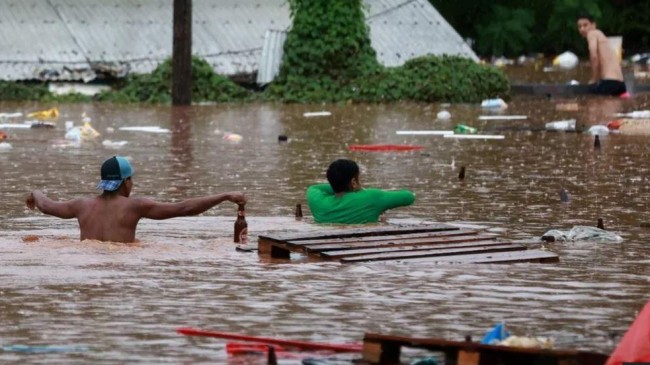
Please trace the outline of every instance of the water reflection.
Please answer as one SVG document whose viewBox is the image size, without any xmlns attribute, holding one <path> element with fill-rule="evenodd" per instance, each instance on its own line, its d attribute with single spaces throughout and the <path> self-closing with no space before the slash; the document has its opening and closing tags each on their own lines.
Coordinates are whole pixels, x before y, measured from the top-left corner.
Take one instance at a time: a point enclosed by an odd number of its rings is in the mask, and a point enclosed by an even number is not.
<svg viewBox="0 0 650 365">
<path fill-rule="evenodd" d="M 187 190 L 186 184 L 190 178 L 189 170 L 193 167 L 193 148 L 191 139 L 192 133 L 192 108 L 188 106 L 173 106 L 170 113 L 171 139 L 171 162 L 174 172 L 174 177 L 171 187 L 184 194 Z"/>
<path fill-rule="evenodd" d="M 62 125 L 54 130 L 10 130 L 11 151 L 0 153 L 0 188 L 6 201 L 0 213 L 0 320 L 4 344 L 87 344 L 93 351 L 75 355 L 58 354 L 41 358 L 43 363 L 143 362 L 202 363 L 227 362 L 223 341 L 183 338 L 175 334 L 175 327 L 190 326 L 256 335 L 329 342 L 359 341 L 365 331 L 462 339 L 467 333 L 479 338 L 494 322 L 505 319 L 516 334 L 554 336 L 559 345 L 609 352 L 615 343 L 609 332 L 622 333 L 647 298 L 647 244 L 650 232 L 638 225 L 647 219 L 650 197 L 650 147 L 645 136 L 603 135 L 601 150 L 593 149 L 593 135 L 543 132 L 545 122 L 573 118 L 587 125 L 606 123 L 614 113 L 649 108 L 649 97 L 641 95 L 627 101 L 596 98 L 540 99 L 516 98 L 504 113 L 528 115 L 521 121 L 482 121 L 477 118 L 487 112 L 474 105 L 450 105 L 451 120 L 439 121 L 434 117 L 443 106 L 402 103 L 387 105 L 206 105 L 181 108 L 162 106 L 60 105 L 65 118 L 76 118 L 85 111 L 105 138 L 130 142 L 119 151 L 92 144 L 74 148 L 53 148 L 52 141 L 63 137 Z M 293 219 L 294 204 L 303 201 L 306 186 L 323 179 L 327 164 L 337 157 L 356 159 L 362 167 L 366 186 L 413 189 L 418 197 L 414 206 L 388 212 L 388 220 L 435 221 L 481 223 L 511 239 L 528 239 L 540 236 L 546 229 L 595 224 L 602 217 L 607 227 L 625 238 L 624 244 L 545 244 L 543 248 L 560 254 L 561 262 L 553 265 L 440 266 L 425 262 L 392 262 L 354 265 L 262 262 L 253 254 L 235 252 L 230 241 L 235 214 L 232 206 L 219 206 L 198 217 L 142 222 L 137 231 L 143 245 L 128 247 L 78 241 L 78 224 L 25 211 L 23 195 L 33 188 L 47 188 L 53 196 L 64 199 L 94 194 L 99 165 L 108 155 L 117 153 L 134 158 L 135 193 L 166 201 L 230 190 L 246 190 L 250 200 L 247 217 L 252 236 L 273 232 L 317 230 L 304 203 L 305 221 Z M 451 129 L 458 123 L 471 125 L 486 133 L 504 134 L 505 140 L 457 140 L 439 137 L 396 135 L 395 130 Z M 421 145 L 426 149 L 415 153 L 365 153 L 348 151 L 351 143 L 404 143 Z M 155 125 L 172 130 L 167 134 L 119 131 L 120 126 Z M 0 111 L 22 111 L 40 107 L 32 104 L 0 103 Z M 329 110 L 332 117 L 304 118 L 303 112 Z M 242 135 L 239 144 L 222 138 L 225 131 Z M 2 352 L 0 362 L 19 362 L 20 356 Z M 570 203 L 561 203 L 558 192 L 562 186 L 570 193 Z M 578 103 L 578 110 L 558 110 L 557 103 Z M 458 181 L 459 166 L 466 166 L 466 180 Z M 25 235 L 39 235 L 39 242 L 24 243 Z M 289 136 L 290 143 L 277 143 L 280 134 Z"/>
</svg>

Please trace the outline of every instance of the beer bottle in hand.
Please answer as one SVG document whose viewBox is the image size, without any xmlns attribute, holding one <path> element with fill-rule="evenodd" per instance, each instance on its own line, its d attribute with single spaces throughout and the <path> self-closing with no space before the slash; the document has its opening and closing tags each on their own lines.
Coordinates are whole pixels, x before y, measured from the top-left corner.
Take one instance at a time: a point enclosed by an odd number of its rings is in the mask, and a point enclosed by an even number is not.
<svg viewBox="0 0 650 365">
<path fill-rule="evenodd" d="M 248 244 L 247 224 L 245 217 L 245 212 L 244 205 L 239 204 L 238 207 L 238 215 L 234 225 L 234 242 L 242 244 Z"/>
</svg>

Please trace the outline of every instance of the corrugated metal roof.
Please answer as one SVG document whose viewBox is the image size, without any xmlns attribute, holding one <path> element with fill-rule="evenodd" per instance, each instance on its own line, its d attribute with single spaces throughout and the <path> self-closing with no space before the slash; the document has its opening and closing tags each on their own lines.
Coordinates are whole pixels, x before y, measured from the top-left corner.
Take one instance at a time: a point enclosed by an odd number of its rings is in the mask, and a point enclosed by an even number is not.
<svg viewBox="0 0 650 365">
<path fill-rule="evenodd" d="M 91 80 L 99 71 L 122 77 L 130 72 L 139 73 L 149 72 L 171 55 L 172 37 L 173 1 L 167 0 L 1 0 L 0 8 L 0 79 L 9 80 L 41 79 L 46 80 Z M 280 34 L 290 26 L 289 7 L 287 0 L 193 0 L 193 54 L 203 57 L 213 66 L 216 72 L 227 75 L 256 72 L 260 64 L 267 31 L 271 31 L 271 39 L 267 38 L 271 60 L 264 61 L 264 79 L 269 80 L 269 70 L 279 68 L 277 57 L 281 57 L 282 45 Z M 380 62 L 388 66 L 400 65 L 409 58 L 425 54 L 458 53 L 477 59 L 460 37 L 426 0 L 366 0 L 372 41 Z"/>
<path fill-rule="evenodd" d="M 385 66 L 398 66 L 412 58 L 429 54 L 438 55 L 457 55 L 478 60 L 476 55 L 461 37 L 432 5 L 426 0 L 366 0 L 367 6 L 367 20 L 370 30 L 372 44 L 377 53 L 378 60 Z"/>
<path fill-rule="evenodd" d="M 287 32 L 285 31 L 270 30 L 266 32 L 264 42 L 263 49 L 257 75 L 257 83 L 261 85 L 267 84 L 271 82 L 279 72 L 281 62 L 283 53 L 283 46 L 286 39 Z"/>
</svg>

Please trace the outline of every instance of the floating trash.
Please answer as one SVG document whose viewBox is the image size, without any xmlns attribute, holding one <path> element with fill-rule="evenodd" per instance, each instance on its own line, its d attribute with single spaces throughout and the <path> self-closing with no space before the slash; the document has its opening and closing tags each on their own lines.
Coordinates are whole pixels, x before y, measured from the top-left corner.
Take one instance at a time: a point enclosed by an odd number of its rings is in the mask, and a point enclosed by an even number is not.
<svg viewBox="0 0 650 365">
<path fill-rule="evenodd" d="M 328 111 L 321 111 L 317 112 L 307 112 L 303 113 L 303 116 L 306 117 L 318 117 L 327 116 L 331 116 L 332 113 Z"/>
<path fill-rule="evenodd" d="M 22 117 L 23 115 L 23 113 L 17 112 L 15 113 L 0 113 L 0 120 L 4 120 L 6 119 Z"/>
<path fill-rule="evenodd" d="M 593 125 L 595 126 L 591 126 L 588 130 L 587 133 L 591 135 L 608 135 L 610 132 L 608 127 L 604 125 Z"/>
<path fill-rule="evenodd" d="M 0 124 L 0 128 L 5 129 L 29 129 L 31 128 L 31 124 L 29 123 L 21 123 L 23 124 L 15 123 L 7 123 L 5 124 Z"/>
<path fill-rule="evenodd" d="M 584 241 L 607 242 L 619 243 L 623 241 L 622 237 L 616 234 L 596 227 L 586 226 L 574 226 L 571 230 L 567 231 L 557 230 L 550 230 L 543 234 L 544 237 L 554 237 L 555 241 Z"/>
<path fill-rule="evenodd" d="M 9 143 L 5 142 L 1 142 L 0 145 L 0 152 L 2 152 L 9 151 L 13 149 L 13 146 Z"/>
<path fill-rule="evenodd" d="M 239 143 L 243 138 L 241 135 L 233 133 L 224 133 L 223 137 L 223 141 L 224 140 L 235 143 Z"/>
<path fill-rule="evenodd" d="M 529 118 L 525 115 L 497 115 L 493 116 L 479 116 L 478 120 L 523 120 Z"/>
<path fill-rule="evenodd" d="M 628 113 L 618 113 L 614 114 L 614 116 L 619 117 L 623 117 L 635 119 L 641 119 L 650 118 L 650 110 L 641 110 L 637 111 L 633 111 Z"/>
<path fill-rule="evenodd" d="M 385 144 L 367 144 L 365 145 L 351 145 L 347 148 L 351 151 L 358 151 L 381 152 L 402 152 L 420 150 L 424 149 L 424 146 L 412 145 L 407 145 Z"/>
<path fill-rule="evenodd" d="M 477 128 L 476 128 L 461 124 L 459 124 L 454 127 L 454 134 L 474 134 L 478 132 Z"/>
<path fill-rule="evenodd" d="M 135 131 L 153 133 L 169 133 L 170 131 L 169 129 L 158 127 L 160 126 L 135 126 L 127 127 L 129 126 L 125 127 L 120 127 L 119 130 L 124 131 Z"/>
<path fill-rule="evenodd" d="M 120 148 L 124 146 L 129 142 L 125 141 L 117 141 L 106 140 L 102 141 L 102 143 L 103 146 L 109 148 Z"/>
<path fill-rule="evenodd" d="M 526 348 L 552 349 L 554 345 L 554 339 L 547 337 L 534 337 L 514 336 L 510 336 L 504 340 L 497 343 L 498 345 L 503 346 Z"/>
<path fill-rule="evenodd" d="M 53 119 L 57 119 L 59 116 L 59 112 L 58 108 L 55 107 L 50 109 L 29 113 L 27 116 L 29 118 L 35 118 L 41 120 Z"/>
<path fill-rule="evenodd" d="M 558 67 L 564 70 L 570 70 L 575 68 L 578 64 L 579 60 L 577 56 L 573 53 L 569 51 L 565 51 L 553 59 L 553 65 Z"/>
<path fill-rule="evenodd" d="M 454 131 L 450 130 L 400 130 L 396 131 L 397 136 L 398 135 L 432 135 L 437 136 L 450 135 L 454 134 Z"/>
<path fill-rule="evenodd" d="M 448 111 L 444 110 L 439 112 L 438 112 L 436 117 L 437 117 L 438 120 L 447 120 L 451 118 L 451 114 Z"/>
<path fill-rule="evenodd" d="M 483 338 L 480 343 L 490 345 L 492 345 L 504 340 L 510 336 L 510 334 L 506 327 L 504 322 L 500 322 L 487 332 Z"/>
<path fill-rule="evenodd" d="M 498 140 L 505 139 L 505 135 L 491 135 L 471 134 L 454 134 L 450 135 L 444 135 L 444 138 L 466 139 L 491 139 Z"/>
<path fill-rule="evenodd" d="M 507 104 L 503 99 L 499 98 L 494 98 L 496 99 L 487 99 L 482 101 L 481 106 L 482 108 L 497 109 L 506 109 L 508 105 Z"/>
<path fill-rule="evenodd" d="M 545 129 L 548 131 L 575 131 L 576 129 L 576 119 L 569 119 L 567 120 L 563 120 L 550 122 L 545 124 Z"/>
</svg>

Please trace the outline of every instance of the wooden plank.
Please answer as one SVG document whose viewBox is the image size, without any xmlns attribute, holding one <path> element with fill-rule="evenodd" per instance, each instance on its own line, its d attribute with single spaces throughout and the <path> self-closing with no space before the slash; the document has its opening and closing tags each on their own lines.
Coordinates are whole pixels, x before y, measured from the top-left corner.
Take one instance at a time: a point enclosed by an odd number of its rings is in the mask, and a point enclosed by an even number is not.
<svg viewBox="0 0 650 365">
<path fill-rule="evenodd" d="M 401 353 L 401 345 L 394 343 L 386 343 L 380 342 L 364 341 L 363 346 L 363 353 L 362 351 L 363 360 L 370 363 L 383 364 L 399 364 L 399 360 Z"/>
<path fill-rule="evenodd" d="M 433 224 L 429 225 L 405 226 L 387 225 L 365 228 L 351 228 L 317 232 L 309 234 L 302 233 L 302 234 L 293 233 L 276 236 L 260 236 L 258 237 L 276 241 L 287 241 L 300 240 L 319 239 L 340 238 L 379 235 L 402 234 L 412 233 L 430 232 L 454 230 L 458 230 L 458 227 L 445 224 Z"/>
<path fill-rule="evenodd" d="M 353 242 L 341 244 L 323 244 L 304 247 L 309 252 L 319 252 L 335 250 L 357 249 L 368 248 L 376 248 L 388 246 L 397 247 L 401 246 L 424 245 L 432 245 L 446 243 L 462 242 L 481 241 L 497 238 L 497 234 L 483 234 L 479 235 L 456 236 L 425 239 L 424 238 L 410 239 L 404 239 L 397 241 L 392 241 L 358 242 L 360 243 Z"/>
<path fill-rule="evenodd" d="M 480 353 L 475 351 L 461 350 L 458 352 L 457 365 L 479 365 L 480 363 Z"/>
<path fill-rule="evenodd" d="M 418 262 L 460 263 L 458 264 L 471 263 L 509 263 L 526 262 L 549 263 L 558 262 L 559 258 L 557 254 L 548 251 L 534 250 L 525 250 L 518 252 L 509 252 L 485 254 L 465 255 L 442 256 L 427 258 L 417 258 L 409 259 L 409 261 Z"/>
<path fill-rule="evenodd" d="M 430 247 L 423 245 L 402 246 L 398 245 L 384 246 L 377 248 L 369 248 L 350 250 L 337 250 L 320 252 L 320 255 L 328 259 L 338 259 L 344 257 L 349 257 L 375 253 L 390 252 L 405 252 L 424 249 L 446 249 L 472 247 L 482 247 L 500 245 L 513 242 L 509 242 L 499 241 L 491 239 L 493 240 L 487 240 L 467 242 L 451 243 L 443 243 Z"/>
<path fill-rule="evenodd" d="M 412 233 L 408 234 L 386 235 L 361 236 L 357 237 L 334 238 L 324 239 L 287 240 L 286 243 L 300 245 L 331 244 L 358 242 L 392 241 L 397 240 L 416 238 L 424 238 L 447 237 L 462 235 L 466 235 L 477 234 L 482 231 L 477 230 L 461 229 L 450 230 L 430 232 Z"/>
<path fill-rule="evenodd" d="M 384 335 L 372 333 L 366 333 L 364 336 L 364 342 L 377 343 L 384 345 L 391 344 L 395 346 L 404 346 L 427 349 L 433 351 L 438 351 L 448 353 L 452 353 L 458 351 L 477 352 L 482 354 L 486 353 L 521 354 L 548 356 L 560 358 L 589 358 L 593 360 L 593 364 L 604 364 L 609 355 L 570 349 L 549 349 L 529 348 L 502 346 L 481 344 L 477 342 L 453 341 L 435 338 L 418 338 L 398 336 Z"/>
<path fill-rule="evenodd" d="M 474 254 L 483 253 L 493 253 L 505 251 L 525 251 L 526 247 L 514 244 L 502 244 L 502 245 L 483 247 L 473 247 L 450 249 L 430 249 L 405 252 L 371 254 L 351 257 L 349 258 L 342 258 L 340 261 L 346 263 L 368 261 L 389 260 L 396 260 L 417 258 L 445 256 L 452 255 Z"/>
<path fill-rule="evenodd" d="M 265 239 L 260 237 L 258 240 L 258 255 L 269 255 L 275 258 L 289 258 L 291 251 L 303 253 L 305 251 L 301 249 L 297 249 L 293 247 L 289 247 L 285 244 L 281 242 L 277 242 Z"/>
</svg>

